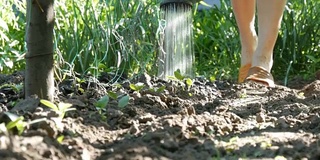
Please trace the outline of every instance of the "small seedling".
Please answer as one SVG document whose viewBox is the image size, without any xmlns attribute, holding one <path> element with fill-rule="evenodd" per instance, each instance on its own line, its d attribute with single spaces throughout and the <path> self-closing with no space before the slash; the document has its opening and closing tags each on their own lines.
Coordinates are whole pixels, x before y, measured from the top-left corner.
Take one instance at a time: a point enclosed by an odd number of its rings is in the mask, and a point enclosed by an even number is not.
<svg viewBox="0 0 320 160">
<path fill-rule="evenodd" d="M 118 95 L 115 93 L 111 91 L 109 91 L 107 92 L 109 97 L 113 99 L 117 99 Z"/>
<path fill-rule="evenodd" d="M 181 74 L 180 70 L 176 70 L 174 73 L 175 78 L 176 78 L 181 81 L 184 80 L 185 77 Z"/>
<path fill-rule="evenodd" d="M 47 100 L 41 99 L 40 102 L 44 105 L 50 108 L 58 114 L 61 119 L 64 117 L 66 112 L 68 111 L 75 110 L 75 108 L 69 108 L 73 105 L 72 104 L 60 102 L 58 105 L 56 105 L 53 103 Z"/>
<path fill-rule="evenodd" d="M 7 130 L 13 130 L 11 129 L 16 128 L 18 130 L 18 134 L 21 135 L 25 129 L 25 128 L 27 125 L 27 123 L 23 121 L 24 119 L 24 117 L 22 116 L 19 117 L 15 115 L 8 112 L 6 114 L 9 116 L 12 121 L 7 124 L 6 126 Z M 12 114 L 11 115 L 11 116 L 8 115 Z"/>
<path fill-rule="evenodd" d="M 30 125 L 34 123 L 38 123 L 38 122 L 46 120 L 46 118 L 37 119 L 29 122 L 24 121 L 24 117 L 22 116 L 20 116 L 20 117 L 12 113 L 8 112 L 4 112 L 9 118 L 11 120 L 6 126 L 3 122 L 0 127 L 0 132 L 7 133 L 9 132 L 7 131 L 13 130 L 15 128 L 18 132 L 19 135 L 21 135 L 25 129 L 26 127 L 26 126 Z"/>
<path fill-rule="evenodd" d="M 128 105 L 130 97 L 127 95 L 124 96 L 119 99 L 118 106 L 119 108 L 123 108 Z"/>
<path fill-rule="evenodd" d="M 193 83 L 193 82 L 189 77 L 188 79 L 187 77 L 186 82 L 188 89 L 189 90 Z"/>
<path fill-rule="evenodd" d="M 94 102 L 94 106 L 98 108 L 96 109 L 98 109 L 102 110 L 106 108 L 106 107 L 109 102 L 109 97 L 110 96 L 106 95 L 102 97 L 95 103 Z"/>
<path fill-rule="evenodd" d="M 56 138 L 58 139 L 56 139 L 59 144 L 61 144 L 64 139 L 64 136 L 62 135 L 58 137 Z"/>
<path fill-rule="evenodd" d="M 162 86 L 158 88 L 155 90 L 157 93 L 163 92 L 165 90 L 166 86 Z"/>
<path fill-rule="evenodd" d="M 165 90 L 166 86 L 163 86 L 159 87 L 149 88 L 149 91 L 159 93 L 163 92 Z"/>
<path fill-rule="evenodd" d="M 173 80 L 181 81 L 184 80 L 185 76 L 182 75 L 179 69 L 174 72 L 174 76 L 169 76 L 166 78 Z"/>
<path fill-rule="evenodd" d="M 181 70 L 176 70 L 174 73 L 175 80 L 176 79 L 180 81 L 185 83 L 187 87 L 187 90 L 189 90 L 193 84 L 193 80 L 191 78 L 187 78 L 187 77 L 182 75 L 180 71 Z M 188 94 L 191 96 L 192 96 L 192 94 Z"/>
<path fill-rule="evenodd" d="M 142 83 L 137 83 L 135 84 L 130 84 L 130 88 L 135 91 L 139 92 L 146 86 Z"/>
<path fill-rule="evenodd" d="M 94 105 L 98 111 L 98 112 L 100 115 L 102 119 L 102 120 L 106 120 L 107 117 L 101 113 L 103 112 L 101 111 L 105 111 L 108 103 L 109 103 L 109 96 L 107 96 L 111 94 L 109 92 L 108 95 L 106 95 L 102 97 L 95 103 L 94 104 Z M 113 94 L 113 93 L 111 95 L 115 96 Z"/>
</svg>

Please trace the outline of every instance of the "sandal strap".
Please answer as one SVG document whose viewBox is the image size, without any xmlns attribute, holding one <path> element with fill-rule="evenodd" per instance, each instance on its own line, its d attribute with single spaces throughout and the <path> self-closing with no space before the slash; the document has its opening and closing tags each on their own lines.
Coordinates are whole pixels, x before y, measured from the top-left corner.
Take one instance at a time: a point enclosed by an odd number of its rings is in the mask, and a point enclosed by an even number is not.
<svg viewBox="0 0 320 160">
<path fill-rule="evenodd" d="M 247 81 L 249 80 L 262 83 L 268 86 L 273 88 L 274 86 L 275 88 L 274 79 L 271 73 L 264 69 L 264 68 L 257 66 L 253 66 L 255 67 L 251 67 L 248 72 L 248 75 L 245 80 Z"/>
</svg>

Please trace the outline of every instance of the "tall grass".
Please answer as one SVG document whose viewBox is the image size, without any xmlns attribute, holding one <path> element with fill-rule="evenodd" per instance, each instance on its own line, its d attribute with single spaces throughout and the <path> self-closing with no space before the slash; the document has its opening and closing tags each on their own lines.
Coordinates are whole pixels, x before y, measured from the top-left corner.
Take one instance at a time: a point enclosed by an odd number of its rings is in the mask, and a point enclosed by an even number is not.
<svg viewBox="0 0 320 160">
<path fill-rule="evenodd" d="M 229 3 L 226 1 L 221 1 L 221 7 L 216 7 L 210 10 L 205 10 L 197 12 L 194 16 L 195 51 L 196 61 L 196 66 L 198 75 L 203 75 L 212 79 L 231 79 L 237 75 L 236 68 L 238 68 L 240 60 L 240 44 L 236 24 L 232 10 Z"/>
<path fill-rule="evenodd" d="M 300 0 L 298 1 L 289 1 L 286 7 L 283 19 L 282 28 L 280 32 L 275 50 L 275 63 L 274 67 L 275 73 L 278 77 L 284 78 L 285 84 L 288 80 L 288 78 L 298 75 L 303 77 L 307 79 L 313 78 L 315 72 L 320 69 L 320 23 L 320 1 L 314 1 Z"/>
<path fill-rule="evenodd" d="M 66 75 L 77 73 L 98 75 L 102 72 L 107 72 L 113 75 L 131 76 L 145 71 L 153 75 L 157 72 L 156 63 L 159 50 L 158 28 L 160 23 L 159 16 L 159 1 L 147 0 L 58 0 L 55 3 L 56 22 L 54 34 L 56 73 L 57 77 L 62 79 Z M 287 80 L 296 75 L 301 75 L 307 78 L 311 78 L 315 71 L 319 70 L 320 54 L 320 34 L 319 28 L 320 6 L 319 1 L 296 0 L 298 1 L 288 1 L 283 20 L 282 27 L 274 51 L 275 59 L 273 73 L 276 79 Z M 196 74 L 215 79 L 227 79 L 236 80 L 240 59 L 240 43 L 235 20 L 229 1 L 221 0 L 221 7 L 199 12 L 195 10 L 194 23 Z M 11 73 L 15 71 L 24 69 L 24 55 L 26 51 L 24 39 L 25 29 L 25 1 L 17 0 L 0 1 L 1 8 L 0 13 L 0 73 Z"/>
<path fill-rule="evenodd" d="M 25 5 L 19 0 L 9 0 L 7 1 L 0 1 L 0 7 L 1 5 L 0 14 L 0 73 L 10 73 L 17 70 L 21 70 L 24 66 L 23 59 L 24 61 L 24 55 L 26 51 L 25 47 L 24 36 L 25 28 L 24 30 L 25 14 Z"/>
<path fill-rule="evenodd" d="M 70 1 L 61 1 L 57 2 L 56 38 L 58 57 L 60 64 L 60 68 L 64 68 L 68 71 L 72 70 L 83 74 L 88 73 L 96 75 L 103 71 L 112 72 L 116 74 L 121 74 L 128 75 L 136 74 L 140 71 L 152 71 L 152 67 L 150 67 L 153 63 L 158 46 L 156 42 L 156 33 L 158 21 L 158 11 L 157 2 L 151 1 L 104 0 L 72 0 Z"/>
</svg>

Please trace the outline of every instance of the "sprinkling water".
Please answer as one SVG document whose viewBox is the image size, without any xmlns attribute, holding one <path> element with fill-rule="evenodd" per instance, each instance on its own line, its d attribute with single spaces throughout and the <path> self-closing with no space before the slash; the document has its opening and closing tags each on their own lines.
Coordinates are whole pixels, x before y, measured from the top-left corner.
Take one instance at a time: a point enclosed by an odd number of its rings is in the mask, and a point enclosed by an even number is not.
<svg viewBox="0 0 320 160">
<path fill-rule="evenodd" d="M 163 35 L 162 36 L 162 47 L 160 51 L 159 60 L 159 77 L 165 79 L 169 76 L 173 76 L 175 71 L 179 69 L 181 74 L 189 77 L 193 77 L 193 64 L 194 60 L 193 45 L 192 19 L 192 5 L 185 3 L 168 3 L 161 6 L 162 16 L 165 22 Z"/>
</svg>

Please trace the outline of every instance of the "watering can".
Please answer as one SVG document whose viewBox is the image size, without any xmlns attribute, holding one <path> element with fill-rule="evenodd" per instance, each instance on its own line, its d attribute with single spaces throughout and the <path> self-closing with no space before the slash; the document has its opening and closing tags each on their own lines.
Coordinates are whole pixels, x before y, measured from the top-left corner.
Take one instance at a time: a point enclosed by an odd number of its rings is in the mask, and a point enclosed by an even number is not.
<svg viewBox="0 0 320 160">
<path fill-rule="evenodd" d="M 169 3 L 182 3 L 189 4 L 191 7 L 193 3 L 196 3 L 201 1 L 203 0 L 162 0 L 160 4 L 160 6 L 162 6 Z"/>
</svg>

